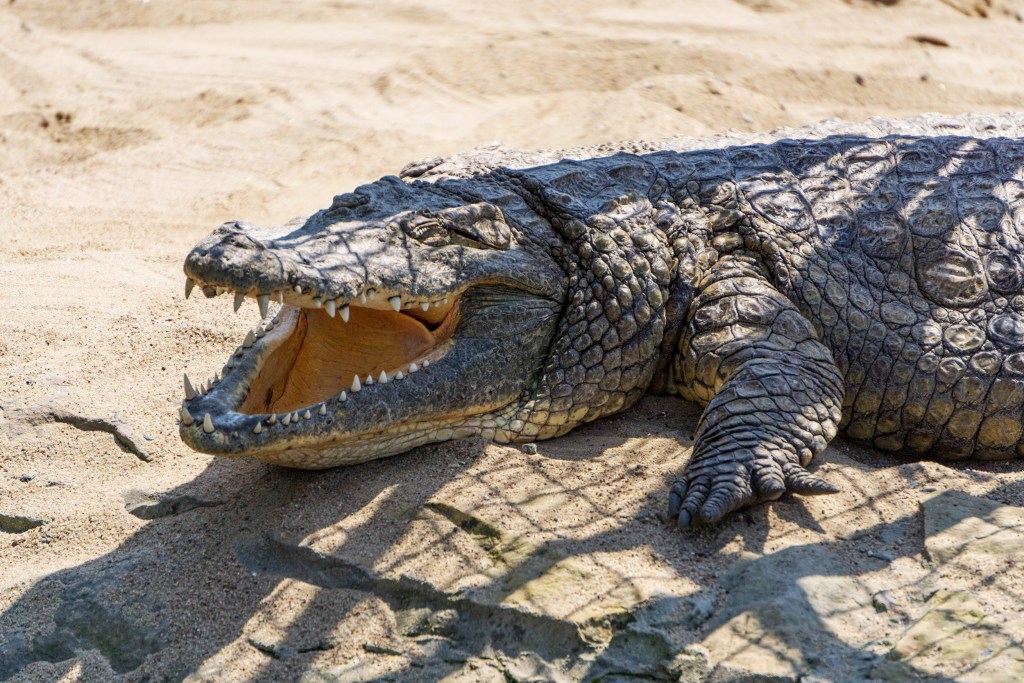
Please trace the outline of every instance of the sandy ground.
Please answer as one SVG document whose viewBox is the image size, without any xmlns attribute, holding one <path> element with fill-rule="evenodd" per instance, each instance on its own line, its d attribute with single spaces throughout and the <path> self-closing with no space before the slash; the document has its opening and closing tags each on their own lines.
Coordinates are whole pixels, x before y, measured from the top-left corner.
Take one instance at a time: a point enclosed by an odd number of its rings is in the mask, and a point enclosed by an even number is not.
<svg viewBox="0 0 1024 683">
<path fill-rule="evenodd" d="M 113 670 L 129 678 L 271 680 L 360 663 L 370 674 L 414 679 L 430 652 L 385 653 L 396 625 L 382 601 L 357 591 L 316 589 L 317 581 L 260 564 L 266 532 L 391 577 L 420 577 L 443 591 L 496 590 L 492 555 L 454 523 L 451 509 L 469 510 L 510 537 L 525 538 L 620 580 L 636 602 L 656 589 L 683 595 L 712 587 L 721 571 L 743 553 L 765 554 L 800 543 L 828 543 L 842 556 L 864 553 L 851 532 L 915 515 L 919 494 L 910 484 L 935 482 L 1019 505 L 1024 475 L 1016 464 L 964 469 L 900 463 L 840 443 L 827 452 L 818 471 L 844 487 L 843 495 L 760 508 L 709 531 L 685 535 L 657 524 L 671 477 L 683 467 L 696 410 L 673 400 L 650 399 L 621 416 L 541 446 L 537 456 L 474 441 L 431 447 L 378 463 L 326 473 L 292 473 L 248 461 L 216 461 L 189 451 L 176 437 L 182 373 L 210 377 L 257 317 L 254 304 L 233 317 L 227 301 L 184 301 L 181 262 L 192 244 L 226 219 L 273 223 L 326 206 L 334 195 L 423 157 L 450 154 L 496 140 L 515 147 L 537 148 L 802 125 L 829 117 L 845 118 L 1020 109 L 1024 100 L 1024 2 L 765 0 L 542 2 L 223 0 L 9 0 L 0 10 L 0 511 L 45 520 L 39 528 L 0 535 L 0 640 L 50 631 L 74 608 L 66 592 L 95 574 L 159 600 L 161 616 L 137 617 L 158 625 L 159 645 L 134 644 Z M 105 679 L 112 665 L 84 646 L 66 656 L 40 655 L 20 675 L 26 679 Z M 147 521 L 126 512 L 134 500 L 169 494 L 215 505 Z M 332 645 L 289 658 L 269 656 L 259 637 L 299 638 L 307 631 L 332 634 Z M 560 617 L 586 612 L 586 599 L 572 594 L 522 598 Z M 142 461 L 105 432 L 83 430 L 82 416 L 121 425 L 150 459 Z M 907 554 L 906 586 L 928 573 Z M 83 605 L 103 604 L 103 587 L 93 581 Z M 973 587 L 979 578 L 953 573 L 943 579 Z M 53 422 L 38 406 L 61 407 L 64 421 Z M 899 623 L 877 631 L 892 638 Z"/>
</svg>

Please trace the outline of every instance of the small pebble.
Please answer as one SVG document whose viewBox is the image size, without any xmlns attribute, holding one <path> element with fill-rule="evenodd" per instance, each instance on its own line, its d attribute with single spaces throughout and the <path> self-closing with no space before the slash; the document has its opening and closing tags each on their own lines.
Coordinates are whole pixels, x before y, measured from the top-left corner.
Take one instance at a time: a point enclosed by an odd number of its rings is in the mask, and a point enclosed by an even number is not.
<svg viewBox="0 0 1024 683">
<path fill-rule="evenodd" d="M 717 95 L 724 95 L 724 83 L 720 80 L 716 78 L 710 78 L 705 83 L 707 89 L 710 94 Z"/>
<path fill-rule="evenodd" d="M 891 592 L 892 591 L 884 590 L 877 593 L 872 596 L 872 605 L 877 612 L 887 612 L 892 610 L 896 603 L 895 599 Z"/>
<path fill-rule="evenodd" d="M 22 482 L 29 482 L 37 476 L 33 473 L 25 473 L 18 479 Z"/>
<path fill-rule="evenodd" d="M 522 452 L 531 455 L 537 454 L 538 451 L 536 443 L 524 443 L 521 448 Z"/>
<path fill-rule="evenodd" d="M 891 562 L 895 561 L 896 557 L 895 553 L 887 550 L 872 550 L 867 553 L 870 557 L 873 557 L 887 562 Z"/>
</svg>

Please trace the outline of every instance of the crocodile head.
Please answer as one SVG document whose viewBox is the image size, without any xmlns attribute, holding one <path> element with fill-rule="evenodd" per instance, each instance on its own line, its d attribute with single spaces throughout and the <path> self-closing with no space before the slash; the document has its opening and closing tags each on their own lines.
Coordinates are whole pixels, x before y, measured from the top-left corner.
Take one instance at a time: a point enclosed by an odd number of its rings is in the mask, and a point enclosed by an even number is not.
<svg viewBox="0 0 1024 683">
<path fill-rule="evenodd" d="M 618 255 L 615 239 L 597 236 L 616 247 L 599 253 L 589 245 L 592 230 L 581 222 L 569 240 L 554 225 L 574 222 L 546 220 L 513 191 L 494 191 L 485 202 L 456 183 L 407 182 L 392 176 L 337 197 L 330 208 L 274 229 L 229 222 L 199 243 L 186 258 L 187 291 L 198 286 L 207 297 L 233 293 L 236 310 L 247 296 L 258 299 L 262 324 L 249 334 L 209 386 L 193 387 L 187 377 L 179 433 L 195 450 L 220 455 L 251 455 L 266 462 L 304 468 L 322 468 L 365 461 L 405 451 L 421 444 L 474 435 L 501 442 L 547 438 L 634 401 L 650 380 L 664 321 L 641 296 L 635 298 L 644 319 L 633 318 L 631 291 L 662 294 L 665 288 L 608 274 L 616 268 L 580 268 L 581 260 L 636 263 L 636 253 Z M 591 301 L 610 283 L 615 320 L 606 319 L 603 302 Z M 620 306 L 615 293 L 630 295 L 630 306 Z M 276 315 L 268 317 L 273 302 L 281 302 Z"/>
<path fill-rule="evenodd" d="M 184 441 L 198 451 L 222 455 L 250 454 L 268 462 L 314 469 L 363 461 L 407 450 L 419 444 L 476 434 L 507 442 L 515 437 L 500 414 L 533 383 L 552 340 L 566 291 L 562 271 L 521 227 L 512 225 L 494 203 L 462 201 L 430 187 L 414 186 L 391 176 L 336 198 L 330 208 L 274 229 L 228 222 L 198 244 L 186 258 L 187 288 L 200 287 L 205 295 L 234 294 L 236 309 L 247 296 L 258 300 L 263 323 L 247 336 L 209 388 L 194 389 L 187 380 L 180 432 Z M 267 309 L 276 301 L 282 304 L 271 320 Z"/>
</svg>

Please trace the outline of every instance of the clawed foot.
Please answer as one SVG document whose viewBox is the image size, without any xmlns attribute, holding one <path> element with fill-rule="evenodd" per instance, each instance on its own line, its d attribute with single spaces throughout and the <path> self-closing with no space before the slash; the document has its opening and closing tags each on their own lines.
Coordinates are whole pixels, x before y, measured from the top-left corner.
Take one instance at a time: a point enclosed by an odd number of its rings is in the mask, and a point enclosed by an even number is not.
<svg viewBox="0 0 1024 683">
<path fill-rule="evenodd" d="M 757 503 L 777 499 L 787 491 L 803 495 L 818 495 L 835 493 L 839 490 L 831 484 L 812 475 L 796 461 L 768 454 L 756 454 L 750 451 L 734 451 L 725 456 L 718 455 L 691 461 L 682 479 L 676 481 L 671 488 L 669 498 L 669 518 L 682 527 L 717 521 L 732 511 Z"/>
</svg>

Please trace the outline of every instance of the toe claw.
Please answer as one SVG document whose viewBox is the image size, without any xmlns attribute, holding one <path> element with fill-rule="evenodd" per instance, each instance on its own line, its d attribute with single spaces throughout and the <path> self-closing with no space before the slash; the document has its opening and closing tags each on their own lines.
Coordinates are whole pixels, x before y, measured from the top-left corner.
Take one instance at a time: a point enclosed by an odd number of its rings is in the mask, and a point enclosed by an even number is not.
<svg viewBox="0 0 1024 683">
<path fill-rule="evenodd" d="M 678 516 L 683 502 L 686 490 L 685 483 L 678 481 L 673 484 L 670 491 L 669 500 L 668 516 L 670 519 Z"/>
<path fill-rule="evenodd" d="M 812 475 L 802 468 L 796 465 L 791 464 L 784 468 L 785 479 L 788 490 L 801 495 L 822 495 L 838 493 L 839 489 L 830 483 Z"/>
<path fill-rule="evenodd" d="M 717 522 L 723 518 L 725 513 L 721 505 L 716 502 L 704 504 L 700 511 L 700 518 L 702 522 L 707 523 Z"/>
<path fill-rule="evenodd" d="M 837 493 L 841 490 L 829 482 L 810 475 L 805 475 L 790 482 L 789 489 L 795 493 L 808 496 L 815 495 L 825 495 Z"/>
<path fill-rule="evenodd" d="M 727 514 L 751 502 L 749 496 L 742 495 L 739 491 L 733 490 L 720 490 L 710 496 L 708 500 L 701 509 L 700 514 L 702 521 L 709 523 L 719 521 Z"/>
<path fill-rule="evenodd" d="M 707 487 L 698 481 L 689 482 L 677 481 L 671 489 L 669 502 L 670 518 L 674 519 L 679 527 L 684 528 L 690 526 L 700 519 L 699 511 L 707 498 Z"/>
<path fill-rule="evenodd" d="M 754 482 L 754 487 L 762 500 L 775 500 L 781 497 L 787 490 L 786 484 L 783 478 L 776 469 L 766 469 L 759 471 L 755 471 Z"/>
</svg>

